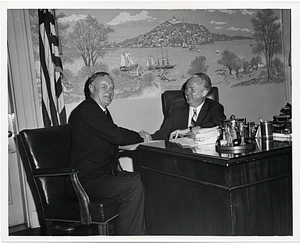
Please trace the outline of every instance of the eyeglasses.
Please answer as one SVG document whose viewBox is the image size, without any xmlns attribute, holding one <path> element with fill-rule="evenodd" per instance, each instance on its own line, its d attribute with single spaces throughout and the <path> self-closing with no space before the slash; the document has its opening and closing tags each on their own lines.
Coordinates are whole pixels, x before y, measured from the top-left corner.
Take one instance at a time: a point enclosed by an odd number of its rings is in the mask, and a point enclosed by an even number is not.
<svg viewBox="0 0 300 243">
<path fill-rule="evenodd" d="M 107 75 L 108 77 L 109 75 L 109 73 L 105 72 L 96 72 L 98 73 L 94 73 L 91 77 L 88 78 L 88 83 L 90 84 L 98 77 L 102 77 Z"/>
</svg>

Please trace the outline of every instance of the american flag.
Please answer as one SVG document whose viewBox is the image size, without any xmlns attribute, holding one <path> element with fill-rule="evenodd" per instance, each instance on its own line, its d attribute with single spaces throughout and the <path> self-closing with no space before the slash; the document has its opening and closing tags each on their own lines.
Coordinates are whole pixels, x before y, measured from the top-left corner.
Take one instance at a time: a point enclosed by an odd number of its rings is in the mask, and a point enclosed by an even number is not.
<svg viewBox="0 0 300 243">
<path fill-rule="evenodd" d="M 42 110 L 44 125 L 46 127 L 54 126 L 66 123 L 66 114 L 64 102 L 63 93 L 62 80 L 63 76 L 62 72 L 63 70 L 59 52 L 59 45 L 58 32 L 56 23 L 55 14 L 54 10 L 40 9 L 38 10 L 39 18 L 39 41 L 40 63 L 41 64 L 40 73 L 42 88 Z"/>
</svg>

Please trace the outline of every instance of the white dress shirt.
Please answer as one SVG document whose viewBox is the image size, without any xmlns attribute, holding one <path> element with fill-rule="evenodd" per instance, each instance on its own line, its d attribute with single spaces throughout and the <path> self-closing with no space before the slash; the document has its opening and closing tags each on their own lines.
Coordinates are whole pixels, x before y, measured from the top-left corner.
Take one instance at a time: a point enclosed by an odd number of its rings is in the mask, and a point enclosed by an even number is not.
<svg viewBox="0 0 300 243">
<path fill-rule="evenodd" d="M 198 117 L 198 116 L 202 107 L 204 103 L 203 101 L 203 103 L 198 106 L 199 107 L 191 107 L 190 105 L 189 110 L 188 123 L 188 127 L 192 126 L 191 125 L 191 121 L 194 113 L 194 109 L 197 109 L 197 119 Z"/>
</svg>

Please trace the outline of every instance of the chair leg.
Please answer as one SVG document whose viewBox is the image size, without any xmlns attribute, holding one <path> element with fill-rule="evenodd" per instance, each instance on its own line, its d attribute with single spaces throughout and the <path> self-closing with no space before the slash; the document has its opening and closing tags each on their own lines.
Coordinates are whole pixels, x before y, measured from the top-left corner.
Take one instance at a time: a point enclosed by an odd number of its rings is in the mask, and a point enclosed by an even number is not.
<svg viewBox="0 0 300 243">
<path fill-rule="evenodd" d="M 104 223 L 102 224 L 98 224 L 98 229 L 99 235 L 109 235 L 109 230 L 108 223 Z"/>
<path fill-rule="evenodd" d="M 93 229 L 91 227 L 87 226 L 86 231 L 86 235 L 89 236 L 93 235 Z"/>
<path fill-rule="evenodd" d="M 45 223 L 46 229 L 46 235 L 48 236 L 52 236 L 53 234 L 53 222 L 51 221 L 47 221 L 46 219 L 46 225 Z"/>
</svg>

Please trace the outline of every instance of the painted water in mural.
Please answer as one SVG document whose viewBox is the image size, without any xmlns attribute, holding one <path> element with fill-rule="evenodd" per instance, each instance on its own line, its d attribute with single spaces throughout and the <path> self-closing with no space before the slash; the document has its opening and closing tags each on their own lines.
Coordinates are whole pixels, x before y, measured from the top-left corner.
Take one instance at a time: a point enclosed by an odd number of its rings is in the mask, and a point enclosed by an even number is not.
<svg viewBox="0 0 300 243">
<path fill-rule="evenodd" d="M 137 97 L 158 95 L 165 90 L 172 89 L 180 89 L 189 76 L 186 72 L 190 69 L 191 63 L 196 57 L 202 56 L 206 57 L 207 73 L 210 77 L 214 86 L 226 85 L 231 86 L 262 84 L 266 81 L 266 69 L 263 62 L 255 68 L 251 67 L 247 70 L 241 70 L 237 76 L 234 70 L 230 75 L 228 69 L 222 65 L 218 64 L 218 60 L 221 59 L 224 50 L 228 50 L 237 54 L 239 58 L 247 60 L 250 64 L 250 60 L 258 55 L 252 53 L 252 47 L 255 40 L 234 40 L 232 41 L 222 41 L 212 44 L 195 46 L 194 49 L 178 47 L 135 48 L 120 48 L 115 50 L 111 50 L 100 62 L 106 64 L 112 74 L 115 84 L 115 98 Z M 121 65 L 122 52 L 130 54 L 132 63 L 138 66 L 130 71 L 125 71 L 114 74 L 113 70 L 118 69 Z M 176 65 L 172 68 L 160 68 L 148 69 L 147 64 L 151 55 L 155 62 L 161 61 L 162 57 L 168 60 L 170 65 Z M 80 93 L 73 90 L 66 93 L 66 100 L 70 103 L 82 98 Z M 271 82 L 283 82 L 283 74 L 279 70 Z M 77 65 L 67 66 L 75 75 L 78 71 L 78 66 L 81 66 L 81 60 L 77 60 Z M 79 81 L 78 85 L 83 87 L 83 81 Z M 265 58 L 261 56 L 262 61 Z"/>
</svg>

